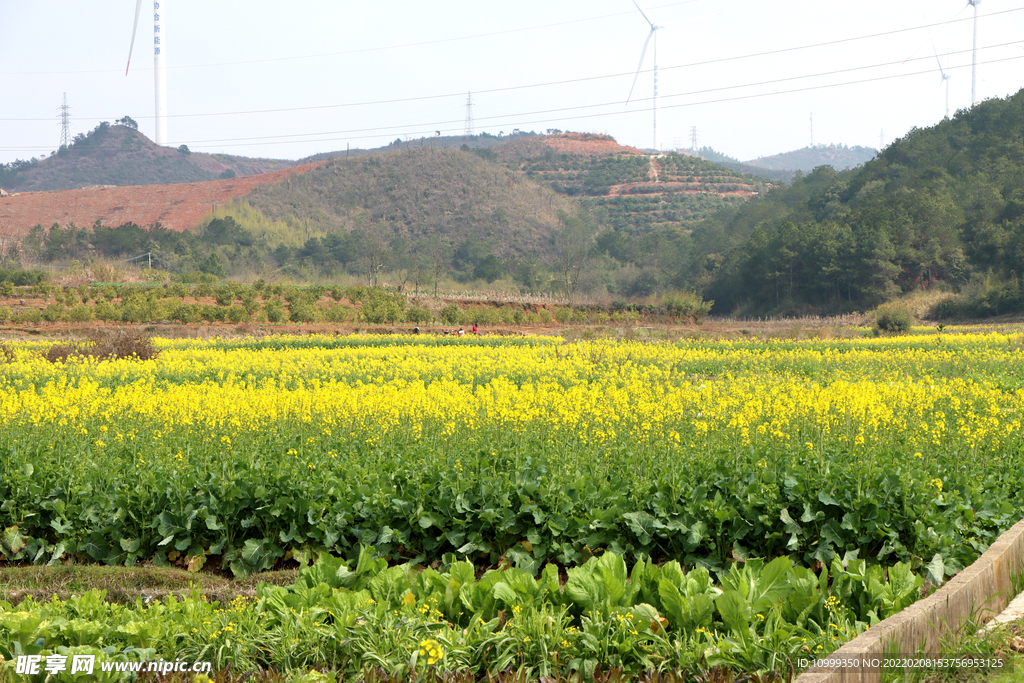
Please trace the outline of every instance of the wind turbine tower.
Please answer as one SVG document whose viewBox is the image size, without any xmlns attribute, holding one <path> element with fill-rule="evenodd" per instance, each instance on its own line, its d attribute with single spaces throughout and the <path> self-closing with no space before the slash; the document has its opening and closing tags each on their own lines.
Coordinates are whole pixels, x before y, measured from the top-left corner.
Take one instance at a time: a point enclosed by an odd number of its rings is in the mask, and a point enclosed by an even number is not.
<svg viewBox="0 0 1024 683">
<path fill-rule="evenodd" d="M 627 98 L 627 105 L 631 96 L 644 61 L 646 50 L 652 38 L 654 39 L 653 61 L 654 65 L 653 74 L 654 79 L 653 110 L 653 146 L 656 151 L 661 152 L 661 143 L 659 135 L 660 109 L 660 103 L 658 91 L 657 39 L 657 31 L 663 27 L 653 23 L 647 16 L 636 0 L 633 0 L 635 6 L 650 26 L 650 31 L 643 47 L 637 71 L 635 75 L 633 85 Z"/>
<path fill-rule="evenodd" d="M 973 35 L 972 66 L 972 86 L 971 95 L 972 107 L 976 102 L 976 61 L 977 39 L 977 6 L 983 0 L 968 0 L 968 4 L 974 8 Z"/>
<path fill-rule="evenodd" d="M 167 145 L 166 75 L 166 66 L 165 57 L 166 45 L 164 27 L 164 16 L 166 8 L 167 0 L 153 0 L 154 42 L 155 116 L 155 142 L 160 145 Z M 126 68 L 126 77 L 130 66 L 130 62 L 142 7 L 144 0 L 137 0 L 137 4 L 128 61 Z"/>
</svg>

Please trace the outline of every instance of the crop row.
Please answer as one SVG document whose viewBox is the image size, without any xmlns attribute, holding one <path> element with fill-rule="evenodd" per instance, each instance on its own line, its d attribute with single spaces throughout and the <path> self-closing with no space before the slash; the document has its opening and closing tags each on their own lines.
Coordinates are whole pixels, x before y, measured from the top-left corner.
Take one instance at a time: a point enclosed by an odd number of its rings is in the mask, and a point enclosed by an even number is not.
<svg viewBox="0 0 1024 683">
<path fill-rule="evenodd" d="M 200 566 L 213 556 L 239 574 L 269 568 L 287 556 L 324 550 L 351 557 L 365 543 L 395 557 L 434 559 L 447 552 L 492 565 L 504 557 L 532 574 L 548 561 L 571 566 L 604 549 L 634 557 L 674 558 L 718 570 L 737 558 L 788 555 L 805 565 L 857 553 L 876 562 L 906 561 L 940 581 L 970 561 L 1019 516 L 1023 480 L 1020 379 L 1014 359 L 1018 337 L 992 336 L 765 344 L 696 341 L 674 346 L 602 343 L 566 346 L 555 340 L 468 339 L 458 344 L 413 337 L 380 339 L 322 337 L 162 342 L 156 360 L 48 363 L 26 346 L 0 368 L 0 487 L 3 552 L 8 558 L 50 563 L 68 555 L 117 565 L 144 560 Z"/>
</svg>

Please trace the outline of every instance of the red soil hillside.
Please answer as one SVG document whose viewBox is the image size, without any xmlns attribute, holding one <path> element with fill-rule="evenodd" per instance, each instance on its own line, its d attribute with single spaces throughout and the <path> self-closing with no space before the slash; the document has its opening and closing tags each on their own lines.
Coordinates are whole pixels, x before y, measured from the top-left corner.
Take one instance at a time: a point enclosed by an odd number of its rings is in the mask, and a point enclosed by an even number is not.
<svg viewBox="0 0 1024 683">
<path fill-rule="evenodd" d="M 98 219 L 106 226 L 114 227 L 131 222 L 147 228 L 159 222 L 165 228 L 182 232 L 194 228 L 214 206 L 247 195 L 255 188 L 280 182 L 294 175 L 304 173 L 325 162 L 317 162 L 252 176 L 185 184 L 114 186 L 63 191 L 18 193 L 0 197 L 0 234 L 17 237 L 25 235 L 35 225 L 49 226 L 56 222 L 64 226 L 73 223 L 79 227 L 92 226 Z"/>
<path fill-rule="evenodd" d="M 644 153 L 636 148 L 618 144 L 611 136 L 583 133 L 564 133 L 562 134 L 521 138 L 498 146 L 494 148 L 500 162 L 511 162 L 542 157 L 551 152 L 583 156 L 620 155 L 640 155 Z"/>
</svg>

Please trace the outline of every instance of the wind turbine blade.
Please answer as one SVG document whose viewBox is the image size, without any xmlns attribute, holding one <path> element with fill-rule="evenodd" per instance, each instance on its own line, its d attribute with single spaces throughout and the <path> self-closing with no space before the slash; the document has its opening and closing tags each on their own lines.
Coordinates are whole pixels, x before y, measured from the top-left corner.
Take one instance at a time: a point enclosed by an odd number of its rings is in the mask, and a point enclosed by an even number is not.
<svg viewBox="0 0 1024 683">
<path fill-rule="evenodd" d="M 937 50 L 933 41 L 933 52 L 935 55 L 936 60 L 943 80 L 945 80 L 947 77 L 942 65 L 941 61 L 937 54 Z"/>
<path fill-rule="evenodd" d="M 137 30 L 143 0 L 137 0 L 137 4 L 130 47 L 129 52 L 128 61 L 126 67 L 126 77 L 130 66 L 130 62 Z"/>
<path fill-rule="evenodd" d="M 634 89 L 641 69 L 644 61 L 646 50 L 651 39 L 657 29 L 652 28 L 644 44 L 638 66 L 631 89 L 626 101 L 627 106 Z"/>
<path fill-rule="evenodd" d="M 634 4 L 638 10 L 651 27 L 654 28 L 654 24 L 647 16 L 636 0 L 633 0 Z"/>
</svg>

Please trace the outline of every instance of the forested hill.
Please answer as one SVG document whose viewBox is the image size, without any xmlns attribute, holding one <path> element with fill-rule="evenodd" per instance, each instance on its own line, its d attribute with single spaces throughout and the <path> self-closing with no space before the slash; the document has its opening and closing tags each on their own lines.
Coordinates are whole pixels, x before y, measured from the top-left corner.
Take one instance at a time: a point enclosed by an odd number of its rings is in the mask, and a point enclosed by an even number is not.
<svg viewBox="0 0 1024 683">
<path fill-rule="evenodd" d="M 1024 268 L 1024 90 L 1011 97 L 986 101 L 928 129 L 914 129 L 861 168 L 840 172 L 824 166 L 730 212 L 706 221 L 693 234 L 696 249 L 706 254 L 707 295 L 716 300 L 718 310 L 740 309 L 748 313 L 781 312 L 868 307 L 913 289 L 956 288 L 981 278 L 1019 289 Z"/>
<path fill-rule="evenodd" d="M 57 152 L 41 160 L 23 161 L 0 165 L 0 187 L 13 192 L 56 191 L 108 185 L 119 186 L 191 183 L 259 174 L 293 167 L 297 162 L 271 159 L 256 159 L 219 154 L 192 153 L 185 145 L 175 148 L 157 145 L 133 127 L 134 122 L 129 119 L 129 124 L 114 125 L 104 122 L 88 133 L 78 135 L 71 144 L 60 148 Z"/>
<path fill-rule="evenodd" d="M 390 244 L 395 239 L 427 249 L 430 239 L 439 238 L 446 244 L 486 244 L 501 260 L 530 254 L 546 257 L 561 215 L 576 212 L 572 203 L 548 189 L 478 155 L 451 149 L 417 147 L 406 150 L 334 160 L 312 171 L 279 184 L 258 189 L 246 199 L 249 205 L 267 219 L 284 222 L 309 234 L 337 233 L 339 229 L 372 233 Z M 312 244 L 305 252 L 316 251 Z"/>
<path fill-rule="evenodd" d="M 876 157 L 877 150 L 867 147 L 830 144 L 831 145 L 814 145 L 801 149 L 743 162 L 744 166 L 751 166 L 774 171 L 798 171 L 808 172 L 820 166 L 827 165 L 839 170 L 843 170 L 856 167 Z"/>
</svg>

